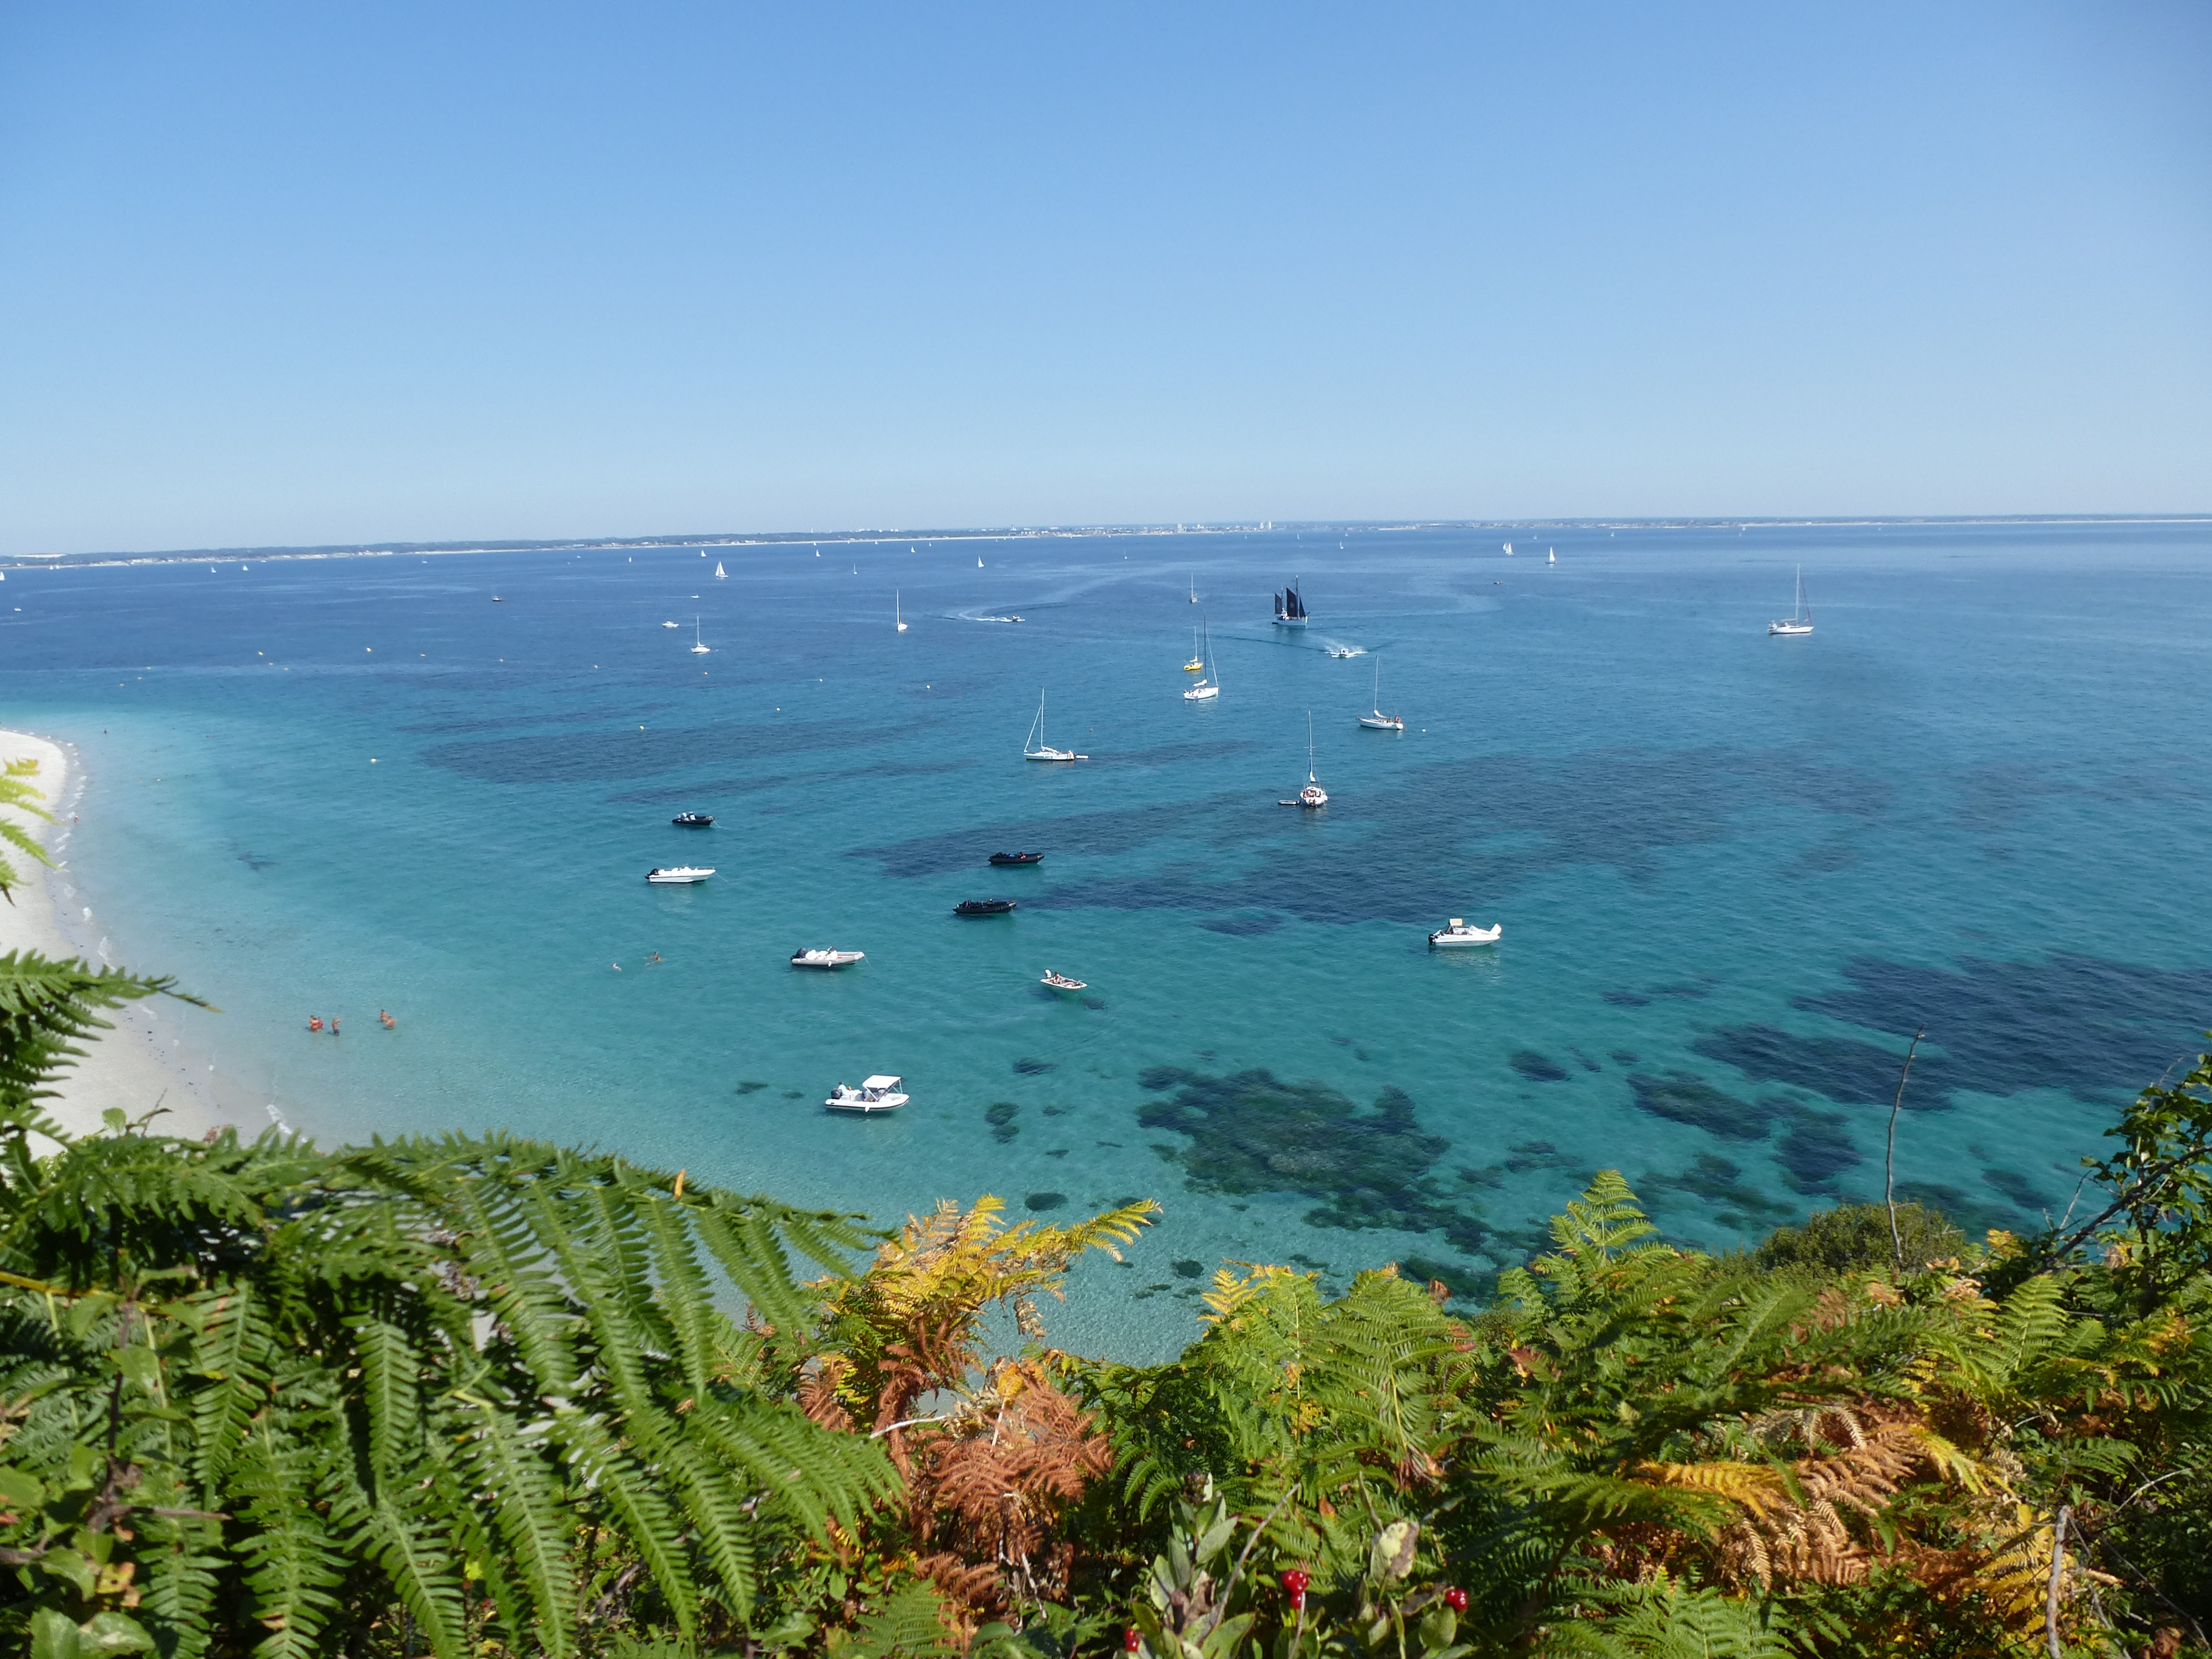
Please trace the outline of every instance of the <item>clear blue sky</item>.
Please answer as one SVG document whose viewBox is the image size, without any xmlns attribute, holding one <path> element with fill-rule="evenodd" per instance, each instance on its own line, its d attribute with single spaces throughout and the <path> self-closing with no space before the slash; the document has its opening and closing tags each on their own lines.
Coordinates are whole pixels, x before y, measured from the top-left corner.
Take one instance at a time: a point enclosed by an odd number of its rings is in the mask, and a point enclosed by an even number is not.
<svg viewBox="0 0 2212 1659">
<path fill-rule="evenodd" d="M 39 3 L 0 0 L 0 552 L 748 528 L 1330 517 L 2147 511 L 2212 508 L 2212 6 L 2112 3 L 978 5 Z"/>
</svg>

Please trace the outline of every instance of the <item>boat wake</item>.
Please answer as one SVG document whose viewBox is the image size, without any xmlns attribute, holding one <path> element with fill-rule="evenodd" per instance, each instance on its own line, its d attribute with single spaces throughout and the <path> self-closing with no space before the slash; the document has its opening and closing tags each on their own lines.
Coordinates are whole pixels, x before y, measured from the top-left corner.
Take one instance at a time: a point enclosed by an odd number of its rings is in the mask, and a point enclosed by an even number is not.
<svg viewBox="0 0 2212 1659">
<path fill-rule="evenodd" d="M 1367 648 L 1349 644 L 1324 635 L 1322 641 L 1327 655 L 1333 658 L 1347 659 L 1367 653 Z"/>
</svg>

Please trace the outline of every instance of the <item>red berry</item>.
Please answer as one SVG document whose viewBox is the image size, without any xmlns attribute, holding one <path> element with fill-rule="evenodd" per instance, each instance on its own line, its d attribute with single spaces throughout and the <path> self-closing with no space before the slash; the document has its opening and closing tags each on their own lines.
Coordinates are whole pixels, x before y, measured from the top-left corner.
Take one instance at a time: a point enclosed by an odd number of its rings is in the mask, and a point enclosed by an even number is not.
<svg viewBox="0 0 2212 1659">
<path fill-rule="evenodd" d="M 1284 1589 L 1295 1596 L 1303 1595 L 1310 1584 L 1310 1576 L 1302 1570 L 1294 1568 L 1283 1572 L 1280 1577 L 1280 1582 Z"/>
<path fill-rule="evenodd" d="M 1466 1589 L 1455 1586 L 1448 1588 L 1443 1592 L 1443 1601 L 1455 1613 L 1464 1613 L 1468 1607 L 1469 1599 Z"/>
<path fill-rule="evenodd" d="M 1141 1641 L 1140 1632 L 1133 1626 L 1127 1629 L 1124 1639 L 1125 1650 L 1133 1654 L 1139 1650 Z"/>
</svg>

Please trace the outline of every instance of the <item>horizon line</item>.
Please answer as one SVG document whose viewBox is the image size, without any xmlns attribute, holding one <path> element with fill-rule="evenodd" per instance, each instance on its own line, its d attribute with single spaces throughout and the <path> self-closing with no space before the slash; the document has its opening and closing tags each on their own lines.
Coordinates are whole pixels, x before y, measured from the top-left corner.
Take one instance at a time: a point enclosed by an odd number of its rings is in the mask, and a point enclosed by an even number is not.
<svg viewBox="0 0 2212 1659">
<path fill-rule="evenodd" d="M 379 539 L 345 543 L 19 554 L 0 562 L 0 568 L 16 569 L 245 559 L 259 561 L 525 551 L 874 544 L 896 540 L 943 542 L 1109 537 L 1273 533 L 1310 528 L 1378 532 L 1453 530 L 1809 528 L 1902 526 L 2162 524 L 2212 524 L 2212 512 L 2111 514 L 1565 516 L 1514 519 L 1347 519 L 1142 521 L 1086 525 L 856 528 L 817 532 L 717 532 L 591 537 L 426 541 Z"/>
</svg>

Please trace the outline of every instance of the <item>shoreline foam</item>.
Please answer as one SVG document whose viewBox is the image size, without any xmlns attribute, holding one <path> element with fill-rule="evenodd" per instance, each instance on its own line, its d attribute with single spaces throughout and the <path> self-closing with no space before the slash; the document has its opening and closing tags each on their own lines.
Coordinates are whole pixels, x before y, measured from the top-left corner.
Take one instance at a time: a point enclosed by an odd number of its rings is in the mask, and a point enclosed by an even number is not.
<svg viewBox="0 0 2212 1659">
<path fill-rule="evenodd" d="M 219 1126 L 234 1124 L 249 1139 L 266 1127 L 221 1102 L 227 1091 L 219 1074 L 194 1075 L 198 1061 L 187 1059 L 143 1000 L 104 1013 L 112 1028 L 84 1044 L 85 1054 L 59 1073 L 56 1097 L 40 1103 L 44 1112 L 75 1136 L 100 1133 L 105 1111 L 118 1108 L 134 1119 L 159 1106 L 166 1114 L 154 1127 L 161 1133 L 198 1139 Z M 56 820 L 51 823 L 15 814 L 56 862 L 52 869 L 15 853 L 9 858 L 18 877 L 9 903 L 0 901 L 0 953 L 29 949 L 53 959 L 82 958 L 97 966 L 118 965 L 68 856 L 77 805 L 89 780 L 73 750 L 46 738 L 0 729 L 0 762 L 33 757 L 40 763 L 33 781 Z M 159 973 L 159 965 L 143 964 L 137 970 Z"/>
</svg>

